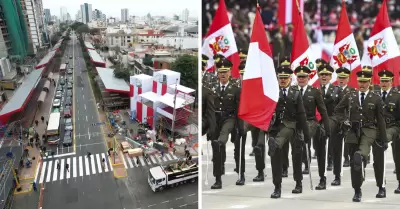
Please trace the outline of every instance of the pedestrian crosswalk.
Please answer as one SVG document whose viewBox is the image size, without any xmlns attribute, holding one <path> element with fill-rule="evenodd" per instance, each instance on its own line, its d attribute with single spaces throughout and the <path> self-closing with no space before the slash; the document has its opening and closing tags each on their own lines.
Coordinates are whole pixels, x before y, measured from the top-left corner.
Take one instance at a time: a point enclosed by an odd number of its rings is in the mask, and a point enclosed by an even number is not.
<svg viewBox="0 0 400 209">
<path fill-rule="evenodd" d="M 38 183 L 43 183 L 59 181 L 74 178 L 106 173 L 113 171 L 112 161 L 108 158 L 107 153 L 97 153 L 99 154 L 94 154 L 89 158 L 86 156 L 68 156 L 64 158 L 44 159 L 42 163 L 40 168 L 40 172 L 35 180 Z M 158 154 L 150 155 L 147 159 L 142 156 L 136 157 L 129 157 L 128 154 L 124 154 L 124 165 L 126 169 L 136 168 L 141 167 L 149 166 L 154 166 L 178 159 L 179 158 L 172 153 L 166 153 L 162 156 Z M 105 159 L 105 163 L 103 165 L 102 161 L 103 157 Z M 70 165 L 67 167 L 66 165 Z"/>
</svg>

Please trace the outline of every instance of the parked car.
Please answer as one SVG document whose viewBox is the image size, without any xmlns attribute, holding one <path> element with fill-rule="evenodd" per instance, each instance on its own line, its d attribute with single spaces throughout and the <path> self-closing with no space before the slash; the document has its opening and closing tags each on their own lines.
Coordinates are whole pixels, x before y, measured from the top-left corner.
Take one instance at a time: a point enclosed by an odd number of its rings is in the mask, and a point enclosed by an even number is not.
<svg viewBox="0 0 400 209">
<path fill-rule="evenodd" d="M 65 79 L 60 79 L 60 85 L 65 85 Z"/>
<path fill-rule="evenodd" d="M 63 139 L 63 146 L 72 146 L 72 139 L 73 141 L 72 136 L 72 132 L 70 131 L 66 131 Z"/>
<path fill-rule="evenodd" d="M 67 118 L 66 120 L 65 118 L 65 129 L 66 131 L 70 131 L 74 129 L 73 128 L 72 119 L 71 118 Z"/>
<path fill-rule="evenodd" d="M 64 118 L 71 118 L 72 116 L 72 109 L 70 107 L 66 107 L 64 111 Z"/>
<path fill-rule="evenodd" d="M 71 68 L 67 70 L 67 74 L 73 74 L 73 72 L 72 68 Z"/>
<path fill-rule="evenodd" d="M 69 82 L 67 86 L 67 89 L 72 89 L 73 87 L 72 83 Z"/>
<path fill-rule="evenodd" d="M 70 56 L 69 59 L 72 59 L 72 56 Z"/>
<path fill-rule="evenodd" d="M 67 90 L 67 97 L 72 97 L 72 90 Z"/>
<path fill-rule="evenodd" d="M 67 97 L 64 104 L 67 106 L 72 106 L 72 98 L 71 97 Z"/>
<path fill-rule="evenodd" d="M 62 91 L 57 91 L 55 95 L 56 100 L 57 99 L 60 99 L 62 96 Z"/>
<path fill-rule="evenodd" d="M 60 107 L 61 103 L 60 99 L 55 99 L 53 102 L 53 107 Z"/>
<path fill-rule="evenodd" d="M 73 84 L 73 80 L 72 76 L 70 77 L 68 77 L 67 81 L 72 84 Z"/>
<path fill-rule="evenodd" d="M 69 63 L 69 61 L 66 61 L 65 64 L 68 65 Z"/>
<path fill-rule="evenodd" d="M 63 89 L 61 85 L 59 85 L 56 90 L 59 91 L 63 91 Z"/>
<path fill-rule="evenodd" d="M 55 145 L 59 143 L 60 139 L 61 138 L 57 135 L 53 135 L 55 136 L 48 136 L 47 139 L 47 143 L 50 145 Z"/>
</svg>

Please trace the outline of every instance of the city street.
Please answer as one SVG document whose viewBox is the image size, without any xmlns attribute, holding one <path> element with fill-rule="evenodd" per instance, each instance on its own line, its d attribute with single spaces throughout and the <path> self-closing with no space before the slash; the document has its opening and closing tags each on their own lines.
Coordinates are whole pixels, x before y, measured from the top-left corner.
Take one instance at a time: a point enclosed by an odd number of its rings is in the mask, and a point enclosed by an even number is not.
<svg viewBox="0 0 400 209">
<path fill-rule="evenodd" d="M 273 191 L 272 177 L 269 157 L 267 157 L 266 181 L 261 183 L 251 181 L 257 174 L 254 157 L 248 156 L 252 149 L 251 144 L 251 136 L 249 132 L 247 138 L 246 151 L 246 184 L 243 186 L 236 186 L 237 174 L 233 171 L 235 164 L 233 155 L 234 145 L 229 140 L 226 149 L 227 156 L 225 166 L 226 175 L 222 176 L 223 188 L 220 190 L 211 190 L 210 188 L 216 179 L 212 176 L 211 145 L 209 145 L 210 154 L 209 159 L 208 185 L 205 185 L 205 181 L 207 156 L 206 157 L 207 149 L 206 138 L 203 137 L 203 145 L 204 151 L 202 168 L 203 176 L 202 184 L 203 208 L 211 209 L 242 208 L 252 209 L 267 208 L 291 209 L 295 206 L 296 208 L 319 209 L 322 207 L 325 209 L 342 208 L 358 208 L 369 209 L 376 208 L 389 209 L 400 208 L 399 200 L 400 196 L 393 193 L 397 187 L 397 183 L 395 174 L 393 174 L 394 166 L 391 148 L 387 149 L 387 164 L 386 168 L 387 184 L 387 198 L 383 199 L 374 198 L 379 189 L 376 186 L 371 155 L 371 164 L 367 165 L 366 172 L 366 180 L 363 184 L 362 189 L 362 203 L 353 203 L 352 199 L 354 192 L 351 185 L 349 168 L 344 168 L 342 180 L 342 185 L 338 187 L 334 187 L 330 185 L 334 177 L 332 173 L 328 171 L 327 176 L 327 190 L 323 191 L 311 191 L 309 181 L 309 175 L 303 175 L 303 194 L 292 194 L 291 191 L 294 187 L 295 183 L 293 179 L 291 162 L 290 163 L 288 178 L 283 178 L 282 187 L 282 199 L 271 199 L 270 196 Z M 311 165 L 313 183 L 315 187 L 319 182 L 316 159 L 313 159 Z M 290 162 L 292 157 L 289 155 Z"/>
</svg>

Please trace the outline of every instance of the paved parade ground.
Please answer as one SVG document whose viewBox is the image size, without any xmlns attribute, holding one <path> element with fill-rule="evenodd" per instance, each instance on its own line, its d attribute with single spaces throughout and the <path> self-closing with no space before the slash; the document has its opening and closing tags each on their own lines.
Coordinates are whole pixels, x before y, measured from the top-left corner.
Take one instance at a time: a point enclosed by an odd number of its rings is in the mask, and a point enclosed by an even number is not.
<svg viewBox="0 0 400 209">
<path fill-rule="evenodd" d="M 266 180 L 261 183 L 251 181 L 257 174 L 255 167 L 254 157 L 248 156 L 252 149 L 251 144 L 251 136 L 249 131 L 245 150 L 246 152 L 246 184 L 243 186 L 236 186 L 235 183 L 238 177 L 234 171 L 235 163 L 233 155 L 234 145 L 229 140 L 226 147 L 227 158 L 225 165 L 225 174 L 222 178 L 223 188 L 220 190 L 211 190 L 210 188 L 216 179 L 212 176 L 211 145 L 209 145 L 209 158 L 208 185 L 205 185 L 207 150 L 206 138 L 203 136 L 203 160 L 202 169 L 203 176 L 202 183 L 202 202 L 203 208 L 210 209 L 246 208 L 249 209 L 272 208 L 287 209 L 299 208 L 316 209 L 360 208 L 365 209 L 400 209 L 400 194 L 393 194 L 398 185 L 394 172 L 394 165 L 391 147 L 387 151 L 387 164 L 386 168 L 387 182 L 387 197 L 383 199 L 378 199 L 374 197 L 379 190 L 376 186 L 372 162 L 366 166 L 366 180 L 363 184 L 362 189 L 362 203 L 353 203 L 352 199 L 354 192 L 351 186 L 350 173 L 349 167 L 343 169 L 342 185 L 338 187 L 333 187 L 330 184 L 334 178 L 332 171 L 328 171 L 327 178 L 327 189 L 323 191 L 311 191 L 309 181 L 309 175 L 303 175 L 303 194 L 292 194 L 291 192 L 295 185 L 293 178 L 291 162 L 290 163 L 288 178 L 283 178 L 281 199 L 271 199 L 270 196 L 274 188 L 272 181 L 272 176 L 269 156 L 267 159 Z M 314 188 L 319 182 L 316 159 L 312 159 L 311 168 Z M 291 156 L 288 157 L 291 161 Z"/>
</svg>

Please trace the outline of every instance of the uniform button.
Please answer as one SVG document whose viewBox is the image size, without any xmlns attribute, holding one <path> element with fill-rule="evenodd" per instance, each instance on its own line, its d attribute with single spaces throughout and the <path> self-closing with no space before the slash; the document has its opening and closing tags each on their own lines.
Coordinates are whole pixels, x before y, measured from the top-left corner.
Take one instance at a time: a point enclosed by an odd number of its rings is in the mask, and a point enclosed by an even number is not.
<svg viewBox="0 0 400 209">
<path fill-rule="evenodd" d="M 219 108 L 219 110 L 222 110 L 222 108 Z"/>
<path fill-rule="evenodd" d="M 222 102 L 219 103 L 222 105 Z"/>
<path fill-rule="evenodd" d="M 286 107 L 283 107 L 284 110 Z"/>
</svg>

